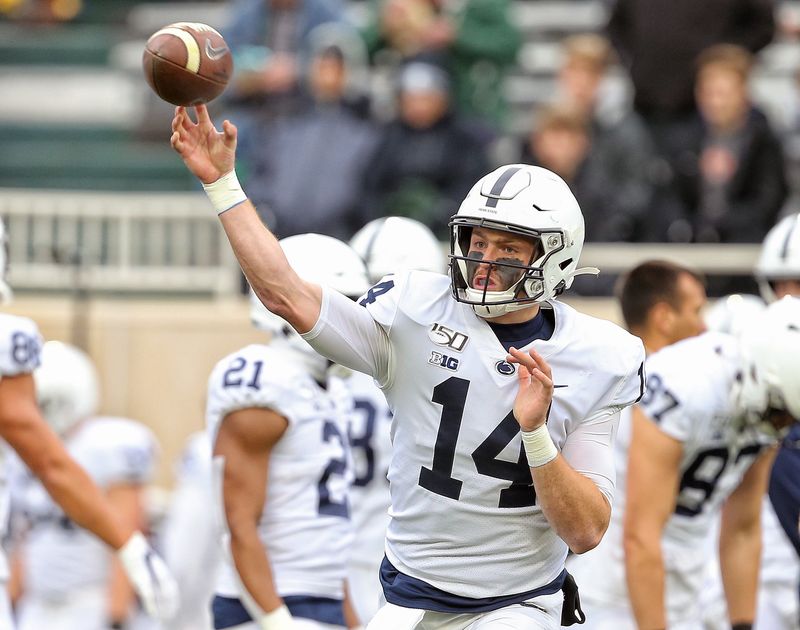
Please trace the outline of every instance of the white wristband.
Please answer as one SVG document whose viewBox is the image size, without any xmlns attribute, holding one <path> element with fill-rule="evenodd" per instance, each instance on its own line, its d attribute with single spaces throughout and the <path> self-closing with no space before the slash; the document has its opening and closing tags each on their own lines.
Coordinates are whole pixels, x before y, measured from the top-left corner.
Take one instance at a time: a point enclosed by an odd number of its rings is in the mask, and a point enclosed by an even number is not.
<svg viewBox="0 0 800 630">
<path fill-rule="evenodd" d="M 203 184 L 203 187 L 211 203 L 219 215 L 246 200 L 247 198 L 238 180 L 235 169 L 223 175 L 217 180 L 209 184 Z"/>
<path fill-rule="evenodd" d="M 286 606 L 283 605 L 273 611 L 262 616 L 258 621 L 258 625 L 261 630 L 291 630 L 293 623 L 291 614 Z"/>
<path fill-rule="evenodd" d="M 522 440 L 530 467 L 538 467 L 547 464 L 558 456 L 558 451 L 551 438 L 546 423 L 529 432 L 521 431 Z"/>
</svg>

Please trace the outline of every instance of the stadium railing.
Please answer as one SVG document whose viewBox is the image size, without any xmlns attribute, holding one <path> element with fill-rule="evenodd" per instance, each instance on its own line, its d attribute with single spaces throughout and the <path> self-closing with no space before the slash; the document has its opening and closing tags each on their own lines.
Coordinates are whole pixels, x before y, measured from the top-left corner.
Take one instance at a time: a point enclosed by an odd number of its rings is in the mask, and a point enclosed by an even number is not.
<svg viewBox="0 0 800 630">
<path fill-rule="evenodd" d="M 61 291 L 82 288 L 100 292 L 210 295 L 219 297 L 236 294 L 240 289 L 240 271 L 222 230 L 203 193 L 91 193 L 76 191 L 41 191 L 2 189 L 0 193 L 0 215 L 5 220 L 9 236 L 10 281 L 17 290 Z M 759 245 L 590 243 L 585 245 L 580 266 L 595 266 L 608 273 L 619 273 L 646 259 L 666 259 L 692 266 L 708 274 L 727 275 L 750 275 L 758 254 Z"/>
<path fill-rule="evenodd" d="M 46 191 L 2 189 L 0 193 L 0 215 L 5 221 L 8 233 L 9 279 L 16 290 L 73 290 L 77 287 L 104 292 L 227 295 L 239 291 L 238 267 L 219 223 L 202 193 L 99 193 L 72 191 Z"/>
</svg>

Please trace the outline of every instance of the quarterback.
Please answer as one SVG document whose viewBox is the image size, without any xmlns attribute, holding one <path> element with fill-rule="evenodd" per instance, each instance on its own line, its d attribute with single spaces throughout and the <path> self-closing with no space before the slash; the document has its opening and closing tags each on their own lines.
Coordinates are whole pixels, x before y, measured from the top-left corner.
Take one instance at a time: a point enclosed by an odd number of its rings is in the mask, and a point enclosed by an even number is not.
<svg viewBox="0 0 800 630">
<path fill-rule="evenodd" d="M 639 399 L 644 389 L 642 342 L 611 323 L 585 316 L 555 300 L 583 270 L 577 268 L 584 237 L 583 215 L 565 182 L 548 170 L 524 165 L 505 166 L 477 181 L 452 220 L 450 276 L 414 270 L 383 278 L 356 303 L 335 291 L 304 281 L 290 266 L 274 236 L 262 225 L 238 183 L 234 172 L 236 129 L 228 120 L 217 133 L 205 107 L 198 106 L 196 123 L 183 108 L 176 109 L 171 142 L 188 167 L 204 184 L 243 269 L 260 300 L 272 312 L 289 322 L 316 350 L 340 364 L 371 375 L 382 388 L 394 413 L 393 452 L 389 470 L 391 513 L 380 577 L 386 602 L 368 628 L 557 628 L 561 621 L 562 588 L 572 595 L 564 611 L 568 624 L 579 614 L 564 563 L 569 548 L 578 554 L 597 546 L 608 524 L 614 487 L 613 439 L 621 410 Z"/>
</svg>

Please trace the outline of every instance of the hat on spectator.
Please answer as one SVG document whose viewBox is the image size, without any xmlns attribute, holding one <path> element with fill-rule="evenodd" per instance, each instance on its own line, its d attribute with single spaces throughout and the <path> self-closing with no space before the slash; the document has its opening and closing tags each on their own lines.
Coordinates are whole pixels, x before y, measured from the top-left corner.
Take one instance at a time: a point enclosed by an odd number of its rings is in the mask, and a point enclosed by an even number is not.
<svg viewBox="0 0 800 630">
<path fill-rule="evenodd" d="M 450 83 L 447 72 L 437 66 L 430 63 L 422 62 L 412 62 L 407 65 L 401 70 L 399 78 L 399 87 L 402 92 L 440 92 L 449 93 Z"/>
</svg>

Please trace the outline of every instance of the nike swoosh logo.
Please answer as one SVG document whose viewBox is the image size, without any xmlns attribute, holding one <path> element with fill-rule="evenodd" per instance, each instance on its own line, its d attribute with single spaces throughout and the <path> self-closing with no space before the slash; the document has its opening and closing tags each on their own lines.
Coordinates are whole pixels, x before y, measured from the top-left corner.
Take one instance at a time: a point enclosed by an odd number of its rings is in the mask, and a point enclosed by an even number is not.
<svg viewBox="0 0 800 630">
<path fill-rule="evenodd" d="M 568 387 L 568 385 L 553 385 L 554 388 L 564 388 Z"/>
<path fill-rule="evenodd" d="M 208 58 L 213 61 L 216 61 L 222 58 L 228 51 L 228 47 L 224 45 L 218 48 L 213 47 L 210 39 L 206 39 L 205 52 Z"/>
</svg>

